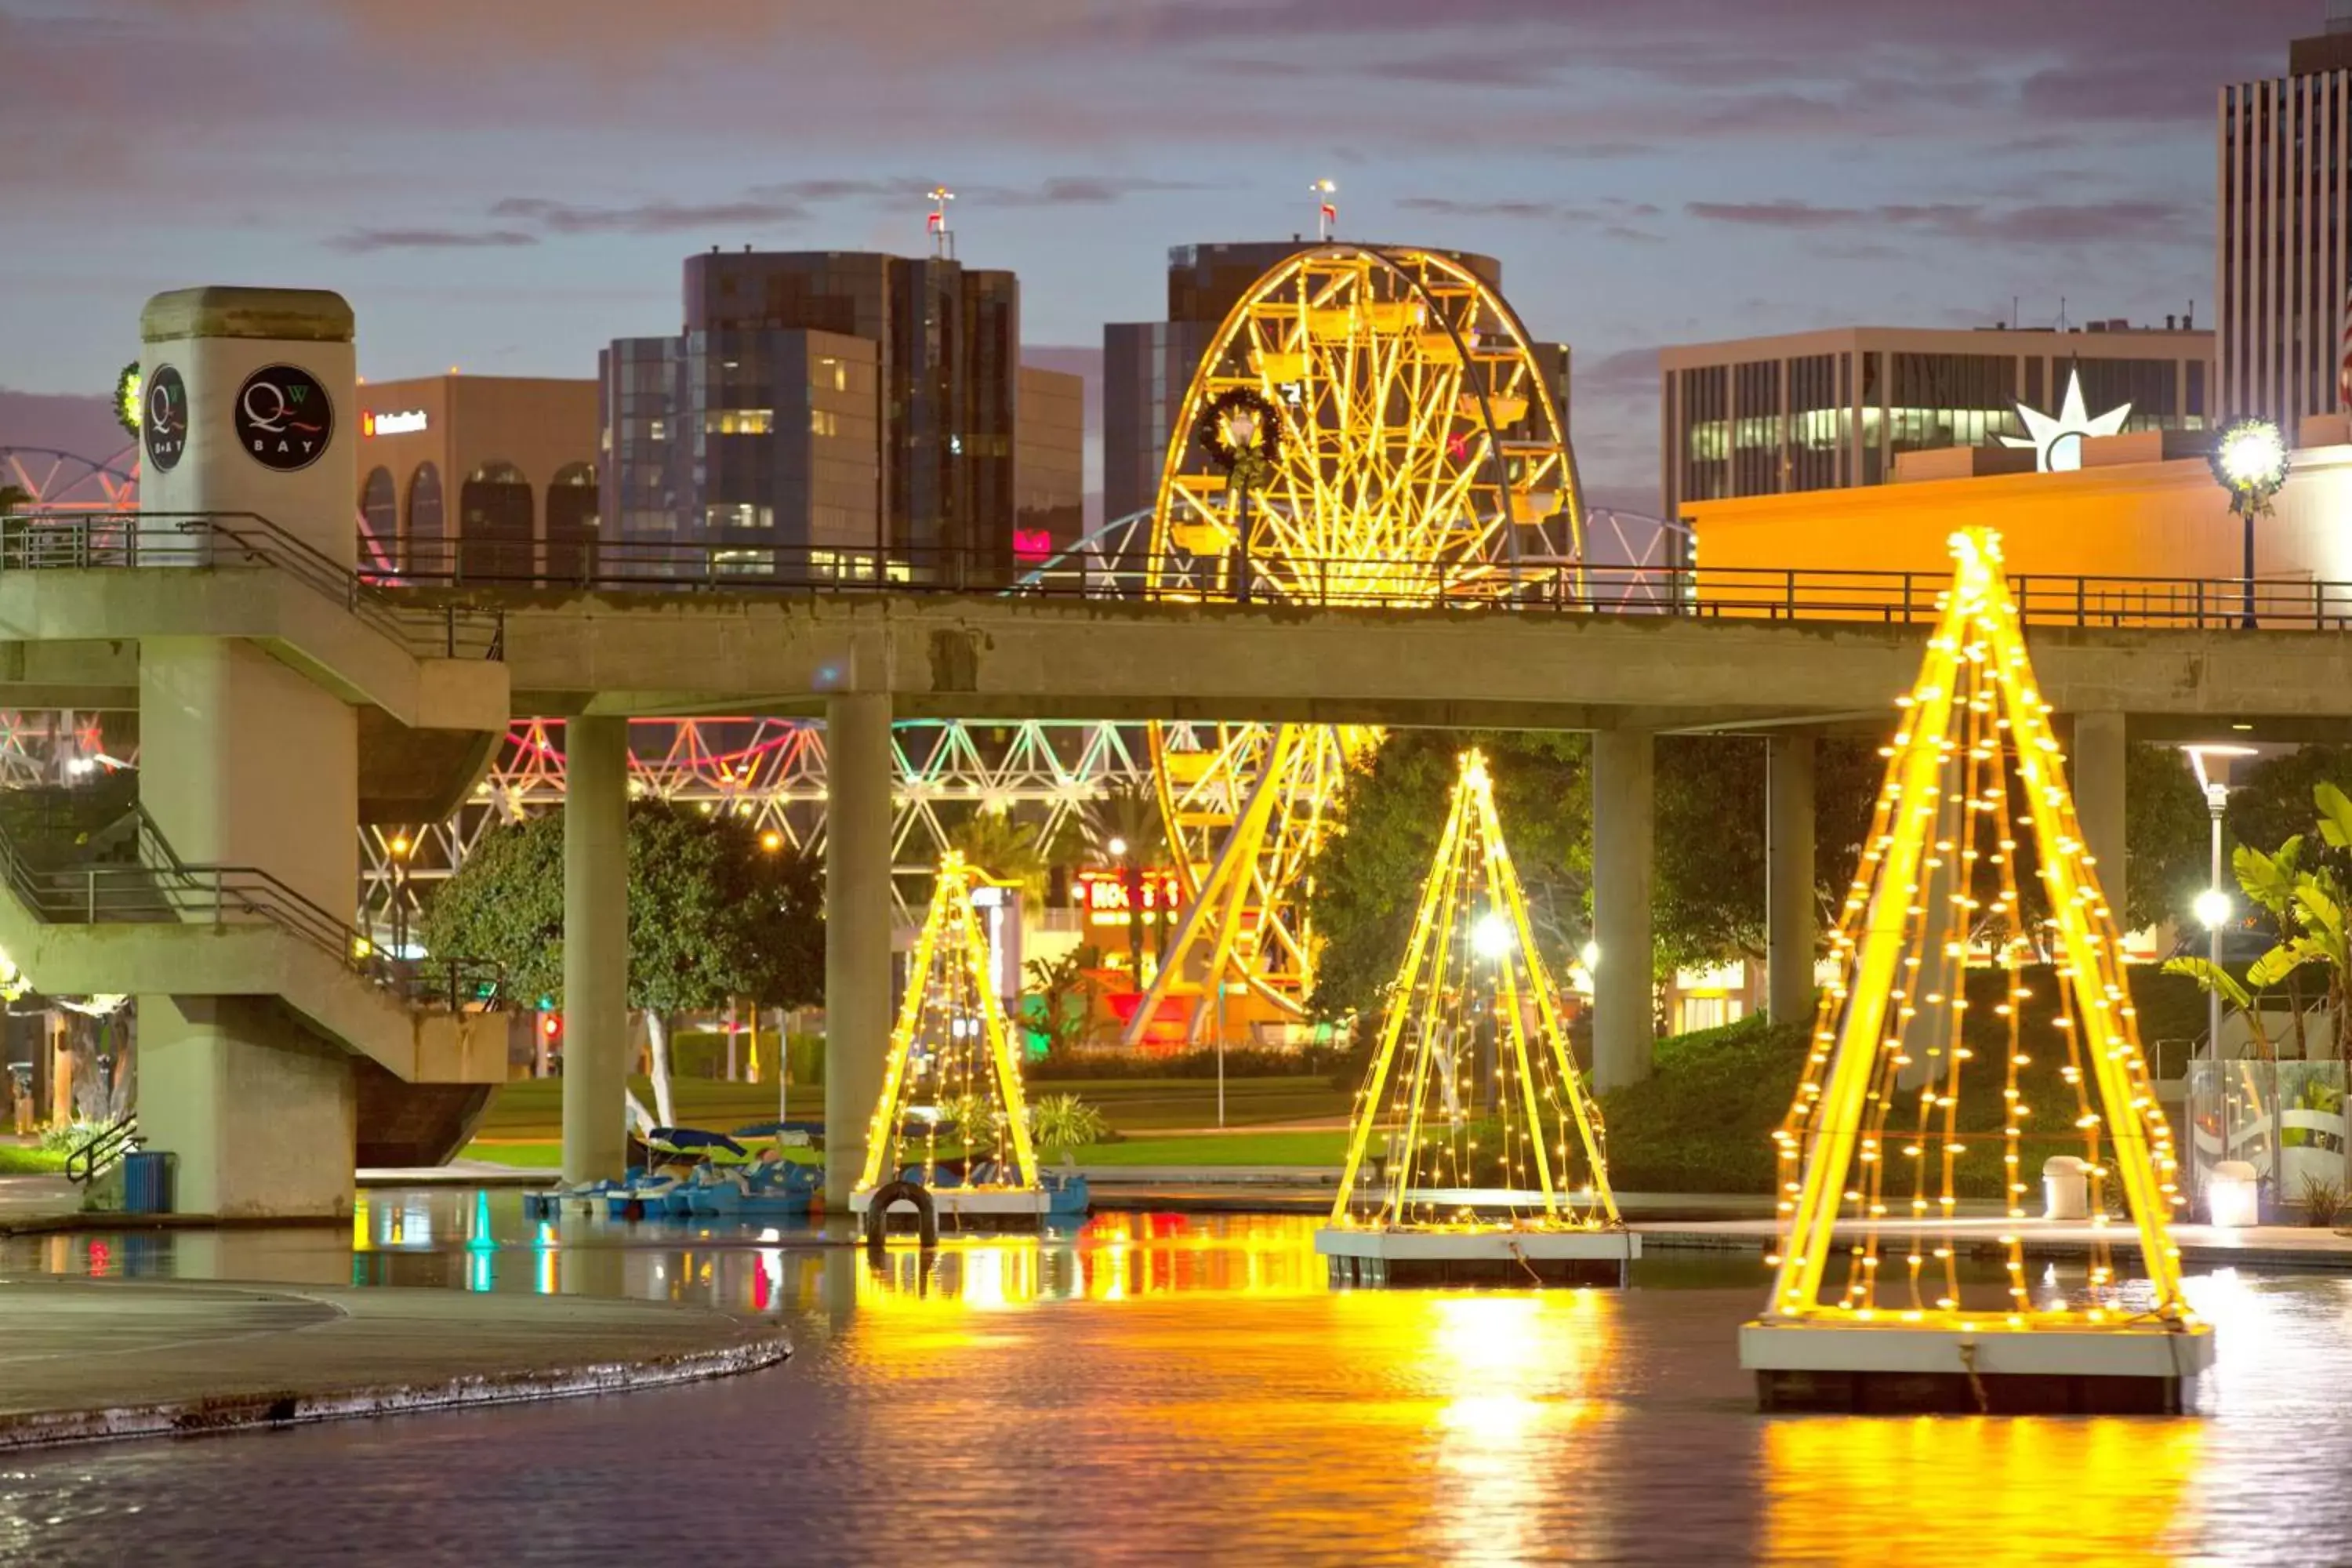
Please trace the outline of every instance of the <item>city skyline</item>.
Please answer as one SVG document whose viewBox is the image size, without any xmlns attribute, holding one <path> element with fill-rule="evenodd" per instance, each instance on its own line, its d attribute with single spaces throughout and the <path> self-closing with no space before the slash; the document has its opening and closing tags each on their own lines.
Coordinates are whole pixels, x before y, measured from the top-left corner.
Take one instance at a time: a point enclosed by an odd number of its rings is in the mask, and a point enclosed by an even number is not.
<svg viewBox="0 0 2352 1568">
<path fill-rule="evenodd" d="M 1704 0 L 1624 8 L 1542 0 L 1463 0 L 1443 11 L 1396 0 L 1266 0 L 1252 5 L 999 0 L 984 17 L 920 0 L 882 13 L 732 2 L 701 8 L 691 34 L 656 10 L 614 4 L 372 6 L 243 0 L 193 16 L 162 0 L 0 0 L 0 49 L 13 63 L 0 139 L 16 244 L 0 262 L 0 387 L 43 394 L 100 392 L 132 347 L 138 302 L 155 289 L 210 280 L 334 287 L 358 310 L 362 374 L 594 374 L 594 350 L 612 337 L 677 330 L 677 261 L 698 248 L 924 250 L 925 191 L 947 183 L 961 256 L 1023 276 L 1025 342 L 1064 367 L 1098 350 L 1102 323 L 1158 316 L 1167 247 L 1312 229 L 1317 176 L 1337 179 L 1341 237 L 1465 247 L 1501 257 L 1529 328 L 1576 347 L 1576 444 L 1589 486 L 1604 500 L 1654 493 L 1657 348 L 1671 343 L 1853 323 L 1944 326 L 2116 316 L 2213 315 L 2214 101 L 2223 83 L 2282 71 L 2288 39 L 2321 29 L 2318 0 L 2260 0 L 2224 13 L 2190 0 L 1886 12 L 1837 0 L 1756 7 Z"/>
</svg>

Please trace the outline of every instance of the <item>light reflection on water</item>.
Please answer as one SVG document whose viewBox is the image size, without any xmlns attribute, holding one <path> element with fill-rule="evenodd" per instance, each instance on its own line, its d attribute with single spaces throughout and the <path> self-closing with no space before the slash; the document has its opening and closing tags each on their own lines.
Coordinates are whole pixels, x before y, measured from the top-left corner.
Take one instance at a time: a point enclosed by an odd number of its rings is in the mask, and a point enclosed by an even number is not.
<svg viewBox="0 0 2352 1568">
<path fill-rule="evenodd" d="M 952 1243 L 931 1258 L 895 1248 L 881 1265 L 803 1232 L 525 1223 L 512 1197 L 377 1193 L 350 1233 L 47 1238 L 0 1249 L 5 1268 L 294 1278 L 701 1300 L 780 1317 L 799 1350 L 783 1370 L 704 1387 L 568 1405 L 37 1457 L 0 1478 L 0 1552 L 51 1561 L 250 1562 L 254 1510 L 296 1523 L 281 1542 L 297 1556 L 404 1562 L 642 1562 L 652 1541 L 710 1560 L 810 1563 L 1162 1561 L 1934 1563 L 2352 1561 L 2352 1424 L 2337 1372 L 2352 1349 L 2352 1280 L 2206 1275 L 2190 1288 L 2220 1334 L 2221 1368 L 2192 1418 L 2000 1419 L 1761 1417 L 1735 1361 L 1734 1332 L 1767 1284 L 1755 1258 L 1653 1254 L 1628 1291 L 1330 1291 L 1303 1217 L 1103 1215 L 1075 1234 Z"/>
</svg>

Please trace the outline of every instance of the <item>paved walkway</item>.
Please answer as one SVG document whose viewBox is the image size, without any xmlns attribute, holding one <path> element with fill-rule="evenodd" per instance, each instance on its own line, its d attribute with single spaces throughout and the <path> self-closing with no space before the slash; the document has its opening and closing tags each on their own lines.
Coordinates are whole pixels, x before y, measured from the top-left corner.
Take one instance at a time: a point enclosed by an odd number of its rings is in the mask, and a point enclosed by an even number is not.
<svg viewBox="0 0 2352 1568">
<path fill-rule="evenodd" d="M 702 1309 L 599 1299 L 474 1294 L 445 1290 L 218 1285 L 45 1279 L 0 1280 L 0 1450 L 62 1442 L 215 1432 L 256 1426 L 615 1392 L 719 1376 L 777 1363 L 790 1352 L 773 1323 Z"/>
</svg>

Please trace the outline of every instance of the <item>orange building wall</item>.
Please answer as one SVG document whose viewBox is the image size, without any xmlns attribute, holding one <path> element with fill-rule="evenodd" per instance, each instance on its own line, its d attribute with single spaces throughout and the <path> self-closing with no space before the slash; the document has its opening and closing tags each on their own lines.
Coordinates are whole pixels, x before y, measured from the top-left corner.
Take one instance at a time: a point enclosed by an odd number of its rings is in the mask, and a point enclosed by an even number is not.
<svg viewBox="0 0 2352 1568">
<path fill-rule="evenodd" d="M 1998 529 L 2011 576 L 2088 576 L 2174 580 L 2238 578 L 2242 573 L 2242 530 L 2204 459 L 2090 468 L 2069 473 L 2003 475 L 1923 481 L 1685 505 L 1696 539 L 1697 595 L 1702 602 L 1764 601 L 1781 587 L 1774 575 L 1790 571 L 1844 574 L 1855 595 L 1888 585 L 1867 582 L 1863 574 L 1897 573 L 1948 576 L 1948 538 L 1961 526 Z M 2256 574 L 2264 580 L 2352 582 L 2352 446 L 2330 446 L 2296 452 L 2287 484 L 2256 528 Z"/>
</svg>

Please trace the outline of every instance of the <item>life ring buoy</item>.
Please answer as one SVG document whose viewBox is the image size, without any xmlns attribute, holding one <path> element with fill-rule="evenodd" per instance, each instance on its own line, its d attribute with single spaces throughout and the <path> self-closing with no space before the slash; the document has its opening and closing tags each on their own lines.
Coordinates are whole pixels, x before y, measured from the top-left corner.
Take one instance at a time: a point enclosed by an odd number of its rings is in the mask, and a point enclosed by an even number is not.
<svg viewBox="0 0 2352 1568">
<path fill-rule="evenodd" d="M 912 1204 L 917 1212 L 919 1244 L 929 1249 L 938 1246 L 939 1231 L 935 1203 L 929 1192 L 920 1184 L 904 1179 L 890 1182 L 877 1189 L 868 1201 L 866 1215 L 866 1242 L 868 1251 L 878 1254 L 885 1246 L 889 1211 L 901 1202 Z"/>
</svg>

